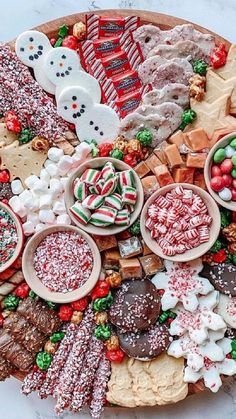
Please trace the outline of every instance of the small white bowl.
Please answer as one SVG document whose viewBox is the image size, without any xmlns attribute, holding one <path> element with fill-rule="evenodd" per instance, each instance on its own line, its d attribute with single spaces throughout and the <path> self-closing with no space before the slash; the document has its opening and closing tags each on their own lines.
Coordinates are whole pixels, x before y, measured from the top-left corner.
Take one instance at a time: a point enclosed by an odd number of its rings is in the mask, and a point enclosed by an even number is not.
<svg viewBox="0 0 236 419">
<path fill-rule="evenodd" d="M 163 187 L 158 190 L 148 199 L 143 208 L 141 215 L 140 225 L 141 227 L 141 233 L 144 240 L 148 247 L 156 254 L 162 258 L 165 259 L 177 262 L 184 262 L 196 259 L 206 253 L 212 246 L 218 237 L 220 230 L 221 221 L 219 209 L 217 205 L 211 196 L 204 190 L 194 185 L 185 183 L 175 183 Z M 188 250 L 182 254 L 177 254 L 173 256 L 166 256 L 162 251 L 161 247 L 157 244 L 156 240 L 151 237 L 150 229 L 149 231 L 146 227 L 147 210 L 149 206 L 156 200 L 158 196 L 163 195 L 175 188 L 175 187 L 180 186 L 186 189 L 190 189 L 201 197 L 206 205 L 208 209 L 209 214 L 213 219 L 212 223 L 210 227 L 210 240 L 192 249 Z"/>
<path fill-rule="evenodd" d="M 65 192 L 65 200 L 68 214 L 75 225 L 82 229 L 88 233 L 94 235 L 108 236 L 109 235 L 117 234 L 125 230 L 131 226 L 138 217 L 142 209 L 144 199 L 144 195 L 142 185 L 140 180 L 138 176 L 134 170 L 128 165 L 122 161 L 117 159 L 111 158 L 95 158 L 85 162 L 78 167 L 75 171 L 69 178 L 66 185 Z M 86 169 L 91 168 L 95 169 L 102 168 L 106 162 L 112 162 L 115 168 L 119 171 L 132 170 L 134 178 L 136 190 L 137 190 L 137 201 L 135 205 L 135 209 L 131 215 L 130 222 L 129 226 L 122 226 L 110 225 L 107 227 L 100 227 L 94 226 L 89 223 L 85 225 L 79 222 L 77 218 L 71 213 L 70 208 L 75 202 L 76 200 L 73 193 L 73 186 L 75 179 L 83 174 Z"/>
<path fill-rule="evenodd" d="M 59 226 L 52 226 L 44 229 L 32 237 L 28 242 L 23 252 L 22 269 L 26 281 L 32 290 L 43 299 L 57 303 L 68 303 L 79 299 L 87 295 L 95 286 L 100 274 L 101 268 L 101 258 L 100 253 L 93 239 L 85 232 L 74 226 Z M 35 251 L 39 244 L 46 236 L 59 231 L 65 232 L 66 231 L 71 231 L 80 234 L 88 243 L 93 255 L 93 268 L 89 278 L 84 285 L 73 291 L 67 292 L 66 293 L 50 291 L 41 281 L 38 277 L 35 271 L 33 262 Z"/>
</svg>

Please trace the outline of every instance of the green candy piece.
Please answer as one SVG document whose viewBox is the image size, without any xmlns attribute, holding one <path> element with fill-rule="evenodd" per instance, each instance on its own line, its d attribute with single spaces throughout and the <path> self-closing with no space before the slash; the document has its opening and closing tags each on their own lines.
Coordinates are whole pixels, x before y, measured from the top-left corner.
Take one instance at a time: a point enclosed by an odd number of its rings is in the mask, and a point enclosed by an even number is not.
<svg viewBox="0 0 236 419">
<path fill-rule="evenodd" d="M 11 294 L 9 294 L 9 295 L 5 297 L 3 301 L 3 305 L 4 309 L 7 309 L 13 311 L 17 308 L 19 303 L 20 299 L 18 296 Z"/>
<path fill-rule="evenodd" d="M 236 168 L 231 171 L 231 176 L 234 178 L 236 178 Z"/>
<path fill-rule="evenodd" d="M 121 150 L 117 149 L 113 149 L 112 151 L 111 149 L 110 156 L 113 158 L 121 160 L 123 159 L 124 154 Z"/>
<path fill-rule="evenodd" d="M 224 228 L 228 226 L 230 224 L 231 220 L 231 215 L 229 210 L 222 210 L 221 212 L 220 210 L 221 222 L 221 227 Z"/>
<path fill-rule="evenodd" d="M 93 309 L 98 312 L 104 311 L 108 309 L 112 305 L 113 301 L 113 297 L 110 291 L 106 297 L 104 297 L 95 299 L 93 303 Z"/>
<path fill-rule="evenodd" d="M 233 255 L 232 254 L 230 259 L 234 266 L 235 265 L 236 267 L 236 254 Z"/>
<path fill-rule="evenodd" d="M 177 315 L 177 314 L 172 311 L 169 311 L 169 317 L 175 319 Z"/>
<path fill-rule="evenodd" d="M 27 129 L 24 129 L 20 132 L 19 139 L 20 144 L 25 144 L 32 140 L 34 136 L 30 131 L 30 130 L 26 128 Z"/>
<path fill-rule="evenodd" d="M 215 243 L 213 245 L 210 250 L 212 253 L 217 253 L 221 248 L 222 250 L 223 245 L 222 247 L 222 243 L 218 238 Z"/>
<path fill-rule="evenodd" d="M 58 308 L 58 304 L 50 301 L 46 301 L 47 305 L 50 309 L 55 310 Z"/>
<path fill-rule="evenodd" d="M 194 61 L 192 65 L 194 72 L 203 76 L 205 76 L 207 71 L 208 66 L 206 62 L 204 60 L 200 59 L 199 59 L 195 61 Z"/>
<path fill-rule="evenodd" d="M 163 323 L 168 319 L 169 315 L 169 311 L 166 311 L 164 312 L 160 315 L 158 321 L 159 319 L 159 323 Z"/>
<path fill-rule="evenodd" d="M 62 37 L 59 37 L 53 46 L 55 48 L 60 47 L 62 45 L 63 39 Z"/>
<path fill-rule="evenodd" d="M 63 25 L 59 27 L 58 34 L 59 37 L 64 38 L 66 36 L 67 36 L 69 29 L 67 25 L 65 24 L 63 24 Z"/>
<path fill-rule="evenodd" d="M 29 295 L 30 298 L 35 299 L 37 296 L 37 294 L 32 290 L 30 290 Z"/>
<path fill-rule="evenodd" d="M 111 335 L 111 329 L 109 325 L 99 325 L 95 328 L 95 332 L 94 332 L 97 339 L 101 340 L 105 340 L 104 341 L 109 339 Z"/>
<path fill-rule="evenodd" d="M 231 159 L 232 162 L 235 167 L 236 165 L 236 154 L 234 154 Z"/>
<path fill-rule="evenodd" d="M 136 135 L 136 139 L 145 147 L 147 147 L 151 146 L 153 137 L 152 133 L 147 129 L 140 129 Z"/>
<path fill-rule="evenodd" d="M 187 125 L 191 123 L 196 119 L 197 115 L 195 111 L 191 109 L 188 109 L 184 111 L 182 115 L 182 121 L 179 127 L 180 130 L 184 130 Z"/>
<path fill-rule="evenodd" d="M 232 352 L 230 353 L 233 359 L 236 359 L 236 350 L 232 350 L 234 351 L 230 351 Z"/>
<path fill-rule="evenodd" d="M 52 359 L 52 355 L 44 351 L 40 352 L 39 352 L 36 357 L 36 363 L 39 369 L 43 370 L 47 370 L 49 367 L 51 363 Z"/>
<path fill-rule="evenodd" d="M 55 332 L 54 334 L 49 337 L 51 338 L 49 338 L 52 343 L 56 343 L 60 341 L 64 338 L 65 334 L 64 332 L 60 331 L 59 332 Z"/>
<path fill-rule="evenodd" d="M 236 137 L 232 139 L 230 143 L 230 146 L 234 148 L 235 150 L 236 148 Z"/>
<path fill-rule="evenodd" d="M 220 163 L 225 159 L 226 155 L 225 149 L 224 148 L 220 148 L 214 153 L 213 160 L 216 163 Z"/>
<path fill-rule="evenodd" d="M 129 231 L 132 235 L 136 236 L 139 235 L 141 230 L 140 229 L 140 219 L 137 219 L 129 229 Z"/>
<path fill-rule="evenodd" d="M 232 350 L 236 350 L 236 339 L 232 340 L 231 344 Z"/>
</svg>

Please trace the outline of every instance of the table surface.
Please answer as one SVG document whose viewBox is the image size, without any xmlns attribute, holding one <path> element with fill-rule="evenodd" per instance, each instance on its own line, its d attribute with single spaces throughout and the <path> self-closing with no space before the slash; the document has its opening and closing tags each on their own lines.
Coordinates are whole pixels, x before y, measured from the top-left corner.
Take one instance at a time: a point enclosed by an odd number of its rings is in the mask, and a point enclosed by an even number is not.
<svg viewBox="0 0 236 419">
<path fill-rule="evenodd" d="M 221 35 L 232 42 L 236 42 L 235 22 L 236 10 L 236 0 L 199 0 L 194 2 L 187 0 L 115 0 L 111 2 L 107 0 L 13 0 L 0 0 L 1 10 L 0 42 L 12 39 L 25 30 L 55 18 L 86 10 L 95 11 L 99 9 L 113 8 L 145 9 L 180 17 L 197 23 Z M 232 379 L 216 394 L 206 392 L 190 397 L 176 405 L 172 405 L 164 407 L 134 409 L 130 410 L 118 409 L 105 409 L 104 419 L 153 419 L 157 417 L 161 419 L 197 419 L 205 417 L 209 419 L 232 419 L 236 417 L 236 379 Z M 20 382 L 12 378 L 0 384 L 0 419 L 54 419 L 59 418 L 53 412 L 54 400 L 40 400 L 36 394 L 25 397 L 20 394 Z M 66 413 L 59 417 L 69 419 L 88 419 L 90 414 L 84 413 L 73 415 Z"/>
</svg>

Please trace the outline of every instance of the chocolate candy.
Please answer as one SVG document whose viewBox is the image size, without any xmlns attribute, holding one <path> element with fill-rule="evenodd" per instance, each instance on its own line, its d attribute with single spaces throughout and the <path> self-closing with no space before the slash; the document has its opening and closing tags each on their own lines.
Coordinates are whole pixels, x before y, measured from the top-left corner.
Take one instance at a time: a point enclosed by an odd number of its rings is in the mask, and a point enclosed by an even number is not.
<svg viewBox="0 0 236 419">
<path fill-rule="evenodd" d="M 160 311 L 160 303 L 157 288 L 148 280 L 133 280 L 122 282 L 121 287 L 115 292 L 114 301 L 109 312 L 109 318 L 112 323 L 124 332 L 135 332 L 139 330 L 145 330 L 155 323 Z"/>
<path fill-rule="evenodd" d="M 156 357 L 166 350 L 172 340 L 166 325 L 155 324 L 146 331 L 136 333 L 130 332 L 126 333 L 122 333 L 118 330 L 118 335 L 121 349 L 130 357 L 141 360 L 145 361 Z"/>
<path fill-rule="evenodd" d="M 206 277 L 212 283 L 216 290 L 217 290 L 224 294 L 234 297 L 236 296 L 236 266 L 226 263 L 216 265 L 212 266 L 205 264 L 200 276 Z"/>
</svg>

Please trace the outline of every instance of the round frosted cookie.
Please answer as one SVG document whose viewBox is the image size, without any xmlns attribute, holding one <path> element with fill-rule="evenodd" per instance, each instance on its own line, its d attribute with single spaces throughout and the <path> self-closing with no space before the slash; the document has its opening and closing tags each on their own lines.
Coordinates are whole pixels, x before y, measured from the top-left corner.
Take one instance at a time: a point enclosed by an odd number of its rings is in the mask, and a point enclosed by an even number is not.
<svg viewBox="0 0 236 419">
<path fill-rule="evenodd" d="M 139 330 L 145 330 L 155 323 L 160 312 L 160 302 L 157 289 L 148 279 L 144 280 L 138 280 L 124 281 L 121 286 L 116 292 L 113 303 L 109 312 L 109 318 L 112 323 L 124 332 L 135 332 Z"/>
<path fill-rule="evenodd" d="M 121 349 L 130 357 L 141 360 L 147 361 L 156 357 L 160 355 L 164 351 L 166 351 L 173 338 L 170 336 L 168 328 L 165 324 L 161 324 L 161 325 L 157 323 L 149 328 L 148 330 L 136 333 L 132 332 L 122 333 L 118 331 L 118 335 Z"/>
<path fill-rule="evenodd" d="M 224 263 L 212 266 L 205 264 L 203 269 L 200 275 L 206 278 L 211 282 L 215 289 L 219 291 L 224 294 L 234 297 L 236 297 L 236 266 L 229 264 Z"/>
<path fill-rule="evenodd" d="M 222 294 L 220 294 L 219 303 L 216 309 L 217 313 L 220 314 L 228 325 L 233 328 L 236 329 L 236 297 L 232 298 L 226 295 Z"/>
</svg>

